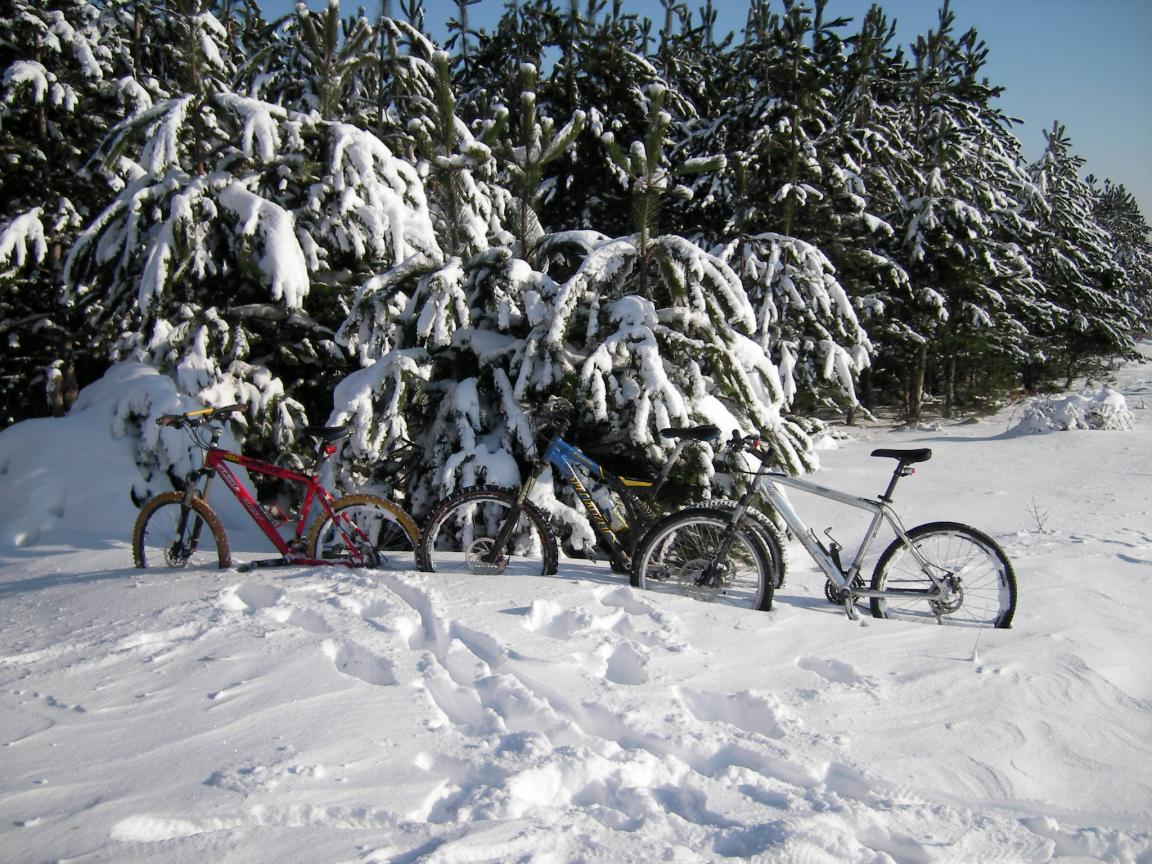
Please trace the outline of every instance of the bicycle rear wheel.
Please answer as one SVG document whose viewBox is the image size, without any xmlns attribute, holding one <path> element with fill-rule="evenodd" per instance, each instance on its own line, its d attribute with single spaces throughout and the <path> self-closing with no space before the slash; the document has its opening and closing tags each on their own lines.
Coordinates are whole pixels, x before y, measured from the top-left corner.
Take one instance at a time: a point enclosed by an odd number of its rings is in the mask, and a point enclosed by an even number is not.
<svg viewBox="0 0 1152 864">
<path fill-rule="evenodd" d="M 1014 570 L 1006 555 L 996 542 L 980 531 L 959 523 L 937 522 L 918 526 L 908 531 L 907 536 L 934 575 L 950 583 L 953 589 L 951 597 L 942 600 L 925 597 L 875 597 L 870 600 L 873 617 L 964 626 L 1009 628 L 1015 611 L 1017 592 Z M 898 537 L 884 552 L 878 562 L 871 583 L 872 591 L 901 590 L 931 592 L 933 584 L 920 563 L 903 540 Z"/>
<path fill-rule="evenodd" d="M 776 577 L 774 566 L 783 560 L 782 551 L 775 555 L 767 547 L 759 532 L 747 525 L 738 529 L 724 560 L 716 560 L 716 553 L 731 523 L 724 511 L 709 507 L 693 507 L 674 513 L 657 523 L 641 542 L 631 580 L 634 587 L 682 595 L 709 602 L 715 602 L 763 611 L 771 609 Z"/>
<path fill-rule="evenodd" d="M 314 559 L 329 560 L 334 564 L 343 564 L 356 559 L 345 541 L 341 528 L 347 533 L 366 567 L 394 570 L 414 570 L 416 565 L 415 554 L 419 532 L 413 520 L 403 509 L 391 502 L 373 495 L 358 494 L 342 497 L 332 504 L 335 520 L 326 513 L 316 520 L 308 534 L 306 555 Z"/>
<path fill-rule="evenodd" d="M 478 575 L 495 574 L 554 575 L 558 565 L 557 543 L 549 522 L 535 505 L 524 501 L 506 548 L 493 558 L 492 553 L 494 542 L 515 504 L 515 491 L 501 487 L 479 486 L 464 489 L 441 501 L 429 515 L 422 529 L 418 557 L 420 569 L 425 571 L 468 570 Z"/>
<path fill-rule="evenodd" d="M 199 498 L 191 498 L 186 504 L 184 493 L 170 492 L 153 497 L 141 507 L 132 533 L 132 547 L 135 566 L 139 568 L 171 567 L 175 568 L 216 566 L 222 570 L 231 566 L 230 546 L 225 532 L 215 513 L 207 503 Z"/>
</svg>

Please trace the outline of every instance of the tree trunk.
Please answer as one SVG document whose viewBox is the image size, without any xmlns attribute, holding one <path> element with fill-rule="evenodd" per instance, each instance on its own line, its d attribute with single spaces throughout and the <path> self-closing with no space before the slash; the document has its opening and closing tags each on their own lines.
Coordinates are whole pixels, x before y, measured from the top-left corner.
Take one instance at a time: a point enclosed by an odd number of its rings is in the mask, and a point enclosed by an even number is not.
<svg viewBox="0 0 1152 864">
<path fill-rule="evenodd" d="M 910 425 L 921 421 L 923 404 L 923 393 L 927 366 L 928 346 L 926 341 L 920 345 L 915 357 L 915 362 L 912 370 L 908 397 L 908 421 Z"/>
<path fill-rule="evenodd" d="M 945 400 L 943 414 L 944 418 L 952 418 L 955 405 L 956 380 L 957 364 L 955 356 L 951 354 L 946 358 L 944 387 L 945 391 Z"/>
</svg>

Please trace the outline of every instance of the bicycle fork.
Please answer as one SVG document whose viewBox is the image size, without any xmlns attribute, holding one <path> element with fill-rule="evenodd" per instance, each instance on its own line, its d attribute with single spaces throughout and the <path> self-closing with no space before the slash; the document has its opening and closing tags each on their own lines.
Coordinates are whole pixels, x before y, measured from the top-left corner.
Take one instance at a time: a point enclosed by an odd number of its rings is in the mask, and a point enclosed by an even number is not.
<svg viewBox="0 0 1152 864">
<path fill-rule="evenodd" d="M 524 504 L 535 485 L 546 463 L 542 463 L 537 460 L 533 460 L 532 469 L 516 494 L 503 522 L 497 532 L 490 549 L 482 555 L 480 560 L 486 564 L 495 566 L 499 564 L 504 556 L 504 551 L 511 540 L 512 535 L 519 520 Z"/>
<path fill-rule="evenodd" d="M 191 505 L 191 500 L 197 496 L 206 502 L 208 489 L 214 473 L 202 467 L 194 475 L 184 490 L 175 540 L 166 553 L 171 562 L 184 563 L 196 552 L 203 527 L 204 521 Z M 197 494 L 197 479 L 204 477 L 203 485 Z M 189 516 L 193 519 L 190 534 L 188 527 Z"/>
</svg>

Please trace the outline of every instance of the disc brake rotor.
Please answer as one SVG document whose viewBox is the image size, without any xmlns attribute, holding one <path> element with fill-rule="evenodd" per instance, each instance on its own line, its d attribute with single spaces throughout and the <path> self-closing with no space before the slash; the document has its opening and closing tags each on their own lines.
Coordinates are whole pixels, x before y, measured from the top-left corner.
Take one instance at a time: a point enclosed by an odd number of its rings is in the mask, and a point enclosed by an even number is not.
<svg viewBox="0 0 1152 864">
<path fill-rule="evenodd" d="M 474 540 L 465 550 L 465 560 L 469 569 L 473 574 L 482 575 L 498 575 L 504 573 L 509 558 L 505 555 L 498 556 L 496 560 L 492 562 L 483 560 L 492 551 L 494 541 L 491 537 L 482 537 Z"/>
<path fill-rule="evenodd" d="M 958 585 L 952 585 L 948 600 L 935 599 L 930 601 L 930 605 L 936 615 L 946 615 L 955 613 L 962 607 L 964 600 L 964 595 L 962 587 Z"/>
<path fill-rule="evenodd" d="M 709 564 L 709 559 L 701 558 L 686 561 L 678 567 L 672 568 L 672 577 L 686 593 L 696 599 L 703 601 L 713 600 L 720 592 L 720 588 L 723 581 L 722 576 L 715 581 L 719 584 L 711 585 L 700 584 L 700 579 Z"/>
</svg>

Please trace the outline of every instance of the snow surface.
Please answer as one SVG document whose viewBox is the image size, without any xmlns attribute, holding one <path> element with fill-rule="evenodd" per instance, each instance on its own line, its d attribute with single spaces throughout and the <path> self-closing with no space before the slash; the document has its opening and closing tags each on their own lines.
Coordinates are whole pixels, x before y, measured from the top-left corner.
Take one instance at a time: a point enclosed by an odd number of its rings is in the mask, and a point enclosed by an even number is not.
<svg viewBox="0 0 1152 864">
<path fill-rule="evenodd" d="M 66 418 L 21 424 L 0 433 L 0 857 L 7 862 L 617 862 L 749 860 L 791 862 L 1152 862 L 1152 519 L 1152 362 L 1124 368 L 1113 383 L 1135 418 L 1133 430 L 1012 435 L 1013 412 L 927 431 L 868 427 L 821 453 L 821 480 L 868 496 L 880 491 L 891 465 L 867 457 L 875 446 L 929 446 L 935 457 L 902 483 L 896 499 L 908 523 L 954 518 L 987 530 L 1005 546 L 1016 567 L 1021 596 L 1012 631 L 980 631 L 846 618 L 822 599 L 822 579 L 791 543 L 791 573 L 770 614 L 729 609 L 633 590 L 602 566 L 564 560 L 558 577 L 530 579 L 297 568 L 249 572 L 134 570 L 130 566 L 132 446 L 108 433 L 111 409 L 97 404 Z M 818 531 L 831 524 L 846 546 L 861 526 L 797 495 L 793 500 Z M 4 529 L 18 513 L 37 529 L 16 535 Z"/>
</svg>

